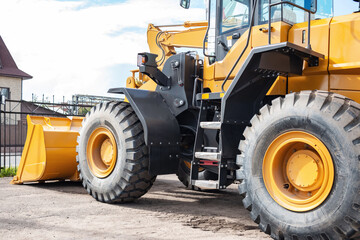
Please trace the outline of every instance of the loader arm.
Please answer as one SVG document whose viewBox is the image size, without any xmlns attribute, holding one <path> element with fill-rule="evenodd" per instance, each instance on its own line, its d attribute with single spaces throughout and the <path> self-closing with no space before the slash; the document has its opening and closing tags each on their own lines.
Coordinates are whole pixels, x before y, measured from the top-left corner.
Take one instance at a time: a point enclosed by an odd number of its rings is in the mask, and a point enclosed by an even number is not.
<svg viewBox="0 0 360 240">
<path fill-rule="evenodd" d="M 200 22 L 184 22 L 184 24 L 174 25 L 170 25 L 156 26 L 152 24 L 149 24 L 147 34 L 147 39 L 151 54 L 152 53 L 158 55 L 158 62 L 165 54 L 165 60 L 161 62 L 164 62 L 168 59 L 167 58 L 176 53 L 175 48 L 179 48 L 183 47 L 188 48 L 194 48 L 203 49 L 203 40 L 205 36 L 208 24 L 205 20 Z M 182 27 L 186 30 L 171 29 L 164 31 L 160 28 L 170 28 L 168 27 L 177 28 Z M 162 64 L 158 64 L 160 68 Z"/>
</svg>

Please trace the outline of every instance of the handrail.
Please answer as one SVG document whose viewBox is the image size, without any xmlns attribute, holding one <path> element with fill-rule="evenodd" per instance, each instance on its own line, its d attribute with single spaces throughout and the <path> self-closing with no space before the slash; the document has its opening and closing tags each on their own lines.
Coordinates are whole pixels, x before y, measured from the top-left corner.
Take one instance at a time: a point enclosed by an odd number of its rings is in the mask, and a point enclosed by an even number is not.
<svg viewBox="0 0 360 240">
<path fill-rule="evenodd" d="M 289 1 L 282 1 L 275 3 L 271 4 L 271 1 L 269 1 L 269 8 L 268 13 L 269 11 L 269 16 L 268 37 L 269 37 L 268 40 L 269 45 L 271 45 L 271 9 L 272 7 L 277 5 L 288 4 L 298 8 L 304 11 L 308 12 L 308 43 L 307 48 L 310 49 L 311 49 L 310 39 L 311 21 L 311 14 L 315 14 L 317 11 L 317 0 L 313 0 L 315 1 L 315 10 L 313 11 L 310 10 L 293 3 Z"/>
</svg>

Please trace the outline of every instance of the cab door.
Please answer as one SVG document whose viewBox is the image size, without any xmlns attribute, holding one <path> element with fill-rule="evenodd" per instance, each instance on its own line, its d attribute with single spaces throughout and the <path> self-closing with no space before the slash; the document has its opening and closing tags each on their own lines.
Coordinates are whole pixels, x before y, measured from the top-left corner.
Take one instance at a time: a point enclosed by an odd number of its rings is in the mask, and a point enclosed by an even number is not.
<svg viewBox="0 0 360 240">
<path fill-rule="evenodd" d="M 219 61 L 223 60 L 226 55 L 231 48 L 247 29 L 249 25 L 250 21 L 250 13 L 252 6 L 252 0 L 217 0 L 217 22 L 216 47 L 216 60 Z"/>
<path fill-rule="evenodd" d="M 288 41 L 288 34 L 291 24 L 295 23 L 297 18 L 296 13 L 293 8 L 291 8 L 285 5 L 274 6 L 271 10 L 271 18 L 272 24 L 271 31 L 271 44 L 274 44 L 282 42 Z M 256 14 L 258 14 L 255 25 L 252 31 L 252 40 L 251 44 L 252 48 L 260 46 L 264 46 L 270 44 L 268 39 L 269 33 L 268 25 L 269 11 L 268 7 L 269 5 L 269 0 L 258 0 L 258 4 Z M 280 2 L 280 0 L 271 0 L 271 4 L 272 3 Z"/>
</svg>

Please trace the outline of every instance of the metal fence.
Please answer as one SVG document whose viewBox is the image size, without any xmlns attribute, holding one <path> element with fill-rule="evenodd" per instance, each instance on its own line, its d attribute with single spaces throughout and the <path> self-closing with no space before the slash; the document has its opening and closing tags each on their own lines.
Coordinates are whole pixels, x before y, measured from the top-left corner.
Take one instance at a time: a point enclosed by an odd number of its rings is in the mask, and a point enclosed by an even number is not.
<svg viewBox="0 0 360 240">
<path fill-rule="evenodd" d="M 12 167 L 17 167 L 20 161 L 27 134 L 27 124 L 26 119 L 27 115 L 32 115 L 53 117 L 84 116 L 97 102 L 90 104 L 65 104 L 59 103 L 59 104 L 43 102 L 35 102 L 21 101 L 7 100 L 1 104 L 0 111 L 0 169 Z"/>
</svg>

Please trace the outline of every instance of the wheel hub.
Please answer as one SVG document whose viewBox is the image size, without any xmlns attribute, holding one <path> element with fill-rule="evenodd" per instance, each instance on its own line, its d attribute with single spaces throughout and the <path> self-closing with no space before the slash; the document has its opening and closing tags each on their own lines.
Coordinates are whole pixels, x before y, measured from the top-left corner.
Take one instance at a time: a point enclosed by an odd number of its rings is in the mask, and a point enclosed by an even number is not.
<svg viewBox="0 0 360 240">
<path fill-rule="evenodd" d="M 89 138 L 87 145 L 87 160 L 90 171 L 97 177 L 104 178 L 110 175 L 114 168 L 116 163 L 117 157 L 117 147 L 115 139 L 111 131 L 104 127 L 99 127 L 92 132 Z"/>
<path fill-rule="evenodd" d="M 100 151 L 101 155 L 101 158 L 104 163 L 109 166 L 113 157 L 113 146 L 111 140 L 107 138 L 102 144 L 101 147 Z"/>
<path fill-rule="evenodd" d="M 318 163 L 320 162 L 318 158 L 312 151 L 308 150 L 301 150 L 292 154 L 287 163 L 286 171 L 288 179 L 293 186 L 304 191 L 311 191 L 316 189 L 316 184 L 319 179 L 319 169 Z"/>
<path fill-rule="evenodd" d="M 334 168 L 331 156 L 325 145 L 317 138 L 309 133 L 298 131 L 292 131 L 283 134 L 276 138 L 269 146 L 265 154 L 263 164 L 263 177 L 266 188 L 271 196 L 279 205 L 292 211 L 303 212 L 311 210 L 323 203 L 330 193 L 334 179 Z"/>
</svg>

